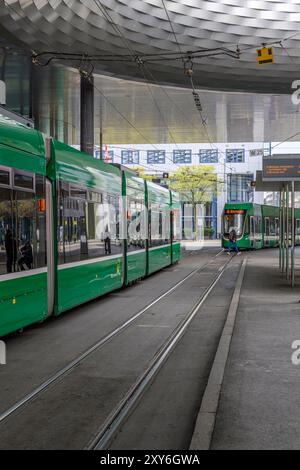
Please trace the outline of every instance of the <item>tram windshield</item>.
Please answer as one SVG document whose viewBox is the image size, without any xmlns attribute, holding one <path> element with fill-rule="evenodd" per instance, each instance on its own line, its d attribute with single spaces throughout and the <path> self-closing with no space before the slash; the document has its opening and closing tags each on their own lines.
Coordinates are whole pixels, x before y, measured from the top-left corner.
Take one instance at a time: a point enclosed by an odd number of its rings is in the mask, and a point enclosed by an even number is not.
<svg viewBox="0 0 300 470">
<path fill-rule="evenodd" d="M 245 218 L 245 212 L 243 211 L 239 211 L 238 213 L 234 213 L 225 211 L 224 216 L 224 236 L 229 236 L 229 233 L 233 230 L 235 230 L 238 237 L 242 236 Z"/>
</svg>

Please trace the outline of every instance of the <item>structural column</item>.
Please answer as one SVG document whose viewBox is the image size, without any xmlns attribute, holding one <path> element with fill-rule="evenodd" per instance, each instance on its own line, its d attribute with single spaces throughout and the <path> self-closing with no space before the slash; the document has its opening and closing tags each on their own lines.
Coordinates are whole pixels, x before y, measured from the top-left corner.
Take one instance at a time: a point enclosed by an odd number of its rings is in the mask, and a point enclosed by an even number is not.
<svg viewBox="0 0 300 470">
<path fill-rule="evenodd" d="M 281 216 L 281 243 L 282 257 L 282 261 L 281 266 L 282 272 L 284 271 L 286 258 L 285 241 L 285 221 L 286 217 L 285 204 L 285 199 L 286 201 L 285 194 L 285 187 L 283 187 L 282 192 L 282 197 Z"/>
<path fill-rule="evenodd" d="M 100 160 L 103 160 L 103 102 L 102 95 L 100 95 L 100 114 L 99 112 L 100 124 Z"/>
<path fill-rule="evenodd" d="M 281 270 L 282 264 L 282 192 L 280 189 L 279 198 L 279 267 Z"/>
<path fill-rule="evenodd" d="M 94 156 L 94 87 L 93 76 L 89 76 L 87 79 L 84 75 L 81 75 L 81 82 L 80 87 L 81 89 L 80 106 L 81 104 L 80 117 L 81 130 L 80 135 L 80 144 L 81 150 Z"/>
<path fill-rule="evenodd" d="M 291 232 L 292 230 L 291 237 L 291 286 L 294 287 L 295 283 L 295 270 L 294 268 L 295 264 L 294 260 L 295 260 L 294 254 L 295 256 L 295 192 L 295 188 L 294 181 L 292 181 L 291 186 L 291 217 L 292 223 Z"/>
<path fill-rule="evenodd" d="M 289 275 L 289 186 L 287 183 L 286 188 L 286 279 L 288 279 Z"/>
<path fill-rule="evenodd" d="M 46 75 L 45 70 L 41 71 L 39 67 L 35 65 L 30 61 L 29 68 L 30 66 L 29 75 L 30 80 L 29 91 L 29 118 L 34 121 L 34 127 L 50 135 L 49 121 L 42 127 L 42 119 L 39 118 L 41 113 L 40 104 L 41 84 L 47 79 L 42 75 Z"/>
</svg>

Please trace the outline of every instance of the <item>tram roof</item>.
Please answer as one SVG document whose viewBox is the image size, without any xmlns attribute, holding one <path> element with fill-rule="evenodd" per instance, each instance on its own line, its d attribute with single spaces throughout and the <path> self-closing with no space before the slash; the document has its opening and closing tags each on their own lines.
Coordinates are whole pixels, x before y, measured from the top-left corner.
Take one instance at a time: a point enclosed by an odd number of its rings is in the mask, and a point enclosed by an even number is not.
<svg viewBox="0 0 300 470">
<path fill-rule="evenodd" d="M 10 119 L 5 117 L 0 117 L 0 144 L 17 149 L 27 153 L 39 156 L 45 157 L 45 150 L 44 139 L 42 133 L 27 126 L 23 124 Z"/>
<path fill-rule="evenodd" d="M 120 193 L 121 183 L 121 173 L 119 169 L 114 166 L 97 159 L 86 153 L 77 150 L 59 141 L 53 140 L 53 144 L 55 155 L 55 167 L 56 175 L 63 180 L 72 183 L 86 186 L 92 189 L 100 189 L 109 193 Z"/>
</svg>

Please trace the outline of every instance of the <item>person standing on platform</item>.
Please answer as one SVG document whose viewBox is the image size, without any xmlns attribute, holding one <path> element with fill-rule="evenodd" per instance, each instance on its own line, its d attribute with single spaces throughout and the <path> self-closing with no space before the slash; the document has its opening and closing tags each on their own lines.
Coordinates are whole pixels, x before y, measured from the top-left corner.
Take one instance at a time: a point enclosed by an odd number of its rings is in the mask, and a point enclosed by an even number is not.
<svg viewBox="0 0 300 470">
<path fill-rule="evenodd" d="M 105 250 L 105 254 L 111 254 L 111 235 L 107 224 L 105 230 L 104 234 Z"/>
<path fill-rule="evenodd" d="M 229 249 L 227 253 L 229 256 L 232 250 L 234 250 L 238 256 L 240 253 L 238 249 L 237 240 L 237 235 L 235 229 L 232 229 L 229 234 Z"/>
</svg>

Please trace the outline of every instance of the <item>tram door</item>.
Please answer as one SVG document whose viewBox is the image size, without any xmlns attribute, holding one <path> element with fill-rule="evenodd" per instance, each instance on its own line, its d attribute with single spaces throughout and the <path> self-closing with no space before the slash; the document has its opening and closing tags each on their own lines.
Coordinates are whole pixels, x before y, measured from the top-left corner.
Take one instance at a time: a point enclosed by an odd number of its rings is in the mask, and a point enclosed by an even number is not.
<svg viewBox="0 0 300 470">
<path fill-rule="evenodd" d="M 252 216 L 250 216 L 250 241 L 251 247 L 254 247 L 255 235 L 255 228 L 254 217 Z"/>
<path fill-rule="evenodd" d="M 266 217 L 265 220 L 265 246 L 269 246 L 270 236 L 270 222 L 269 217 Z"/>
</svg>

